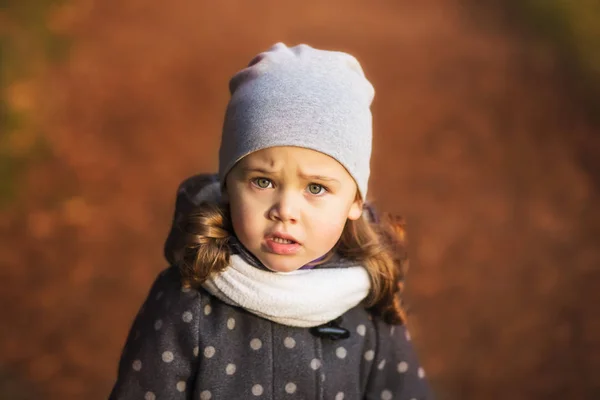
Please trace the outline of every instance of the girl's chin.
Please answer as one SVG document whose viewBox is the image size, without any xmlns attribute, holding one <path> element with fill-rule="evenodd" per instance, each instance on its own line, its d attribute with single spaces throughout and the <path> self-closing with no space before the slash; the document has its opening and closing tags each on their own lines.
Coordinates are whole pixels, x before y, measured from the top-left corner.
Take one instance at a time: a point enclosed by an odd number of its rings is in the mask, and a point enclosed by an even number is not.
<svg viewBox="0 0 600 400">
<path fill-rule="evenodd" d="M 271 265 L 265 264 L 265 265 L 270 271 L 277 272 L 283 272 L 281 273 L 292 272 L 298 270 L 302 267 L 302 265 L 296 266 L 291 266 Z"/>
<path fill-rule="evenodd" d="M 269 260 L 267 256 L 267 259 L 262 259 L 261 261 L 265 267 L 271 271 L 276 272 L 292 272 L 297 270 L 306 264 L 305 263 L 299 262 L 281 262 L 281 260 Z M 288 260 L 291 261 L 293 260 Z"/>
</svg>

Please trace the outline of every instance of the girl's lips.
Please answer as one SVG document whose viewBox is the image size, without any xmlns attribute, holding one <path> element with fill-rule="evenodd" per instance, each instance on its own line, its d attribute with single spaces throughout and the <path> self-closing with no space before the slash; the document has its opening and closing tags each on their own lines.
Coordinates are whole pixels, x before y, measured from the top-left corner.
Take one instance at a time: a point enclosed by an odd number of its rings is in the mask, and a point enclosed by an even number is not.
<svg viewBox="0 0 600 400">
<path fill-rule="evenodd" d="M 282 233 L 278 233 L 270 235 L 266 238 L 266 246 L 269 252 L 280 255 L 292 255 L 297 253 L 300 249 L 301 245 L 296 239 L 289 235 Z M 285 239 L 292 242 L 290 243 L 283 243 L 280 241 L 276 241 L 276 239 Z"/>
<path fill-rule="evenodd" d="M 266 239 L 266 246 L 268 250 L 272 253 L 280 255 L 292 255 L 297 253 L 300 249 L 301 245 L 297 242 L 289 243 L 280 243 L 276 242 L 271 238 Z"/>
<path fill-rule="evenodd" d="M 293 236 L 283 232 L 275 232 L 266 236 L 267 240 L 274 239 L 272 238 L 277 238 L 284 239 L 292 241 L 296 243 L 299 243 L 299 241 L 294 237 Z"/>
</svg>

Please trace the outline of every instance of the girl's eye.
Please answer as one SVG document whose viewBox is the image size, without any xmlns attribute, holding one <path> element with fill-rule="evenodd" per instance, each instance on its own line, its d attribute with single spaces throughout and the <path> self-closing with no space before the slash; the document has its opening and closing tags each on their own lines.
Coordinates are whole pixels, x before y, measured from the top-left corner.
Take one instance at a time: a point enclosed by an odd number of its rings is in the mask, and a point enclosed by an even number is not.
<svg viewBox="0 0 600 400">
<path fill-rule="evenodd" d="M 262 189 L 266 189 L 270 187 L 271 183 L 271 182 L 269 179 L 265 178 L 257 178 L 253 180 L 253 183 L 258 187 Z"/>
<path fill-rule="evenodd" d="M 314 195 L 318 195 L 321 194 L 326 191 L 325 187 L 319 184 L 309 184 L 308 187 L 309 192 Z"/>
</svg>

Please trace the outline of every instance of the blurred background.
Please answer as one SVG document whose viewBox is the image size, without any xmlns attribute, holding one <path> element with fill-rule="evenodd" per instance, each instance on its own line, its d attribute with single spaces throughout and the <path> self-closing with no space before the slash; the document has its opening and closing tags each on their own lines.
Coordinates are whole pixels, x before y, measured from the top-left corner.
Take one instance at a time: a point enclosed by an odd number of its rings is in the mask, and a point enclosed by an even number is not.
<svg viewBox="0 0 600 400">
<path fill-rule="evenodd" d="M 373 107 L 375 131 L 371 193 L 378 207 L 406 217 L 411 264 L 407 285 L 411 312 L 410 329 L 429 378 L 441 400 L 476 399 L 600 399 L 600 75 L 600 3 L 596 0 L 489 0 L 287 1 L 181 0 L 169 3 L 152 0 L 0 0 L 0 399 L 105 399 L 110 391 L 126 333 L 156 274 L 166 266 L 161 249 L 169 227 L 177 184 L 190 174 L 216 170 L 218 143 L 230 76 L 259 52 L 279 41 L 347 51 L 358 57 L 377 92 Z"/>
</svg>

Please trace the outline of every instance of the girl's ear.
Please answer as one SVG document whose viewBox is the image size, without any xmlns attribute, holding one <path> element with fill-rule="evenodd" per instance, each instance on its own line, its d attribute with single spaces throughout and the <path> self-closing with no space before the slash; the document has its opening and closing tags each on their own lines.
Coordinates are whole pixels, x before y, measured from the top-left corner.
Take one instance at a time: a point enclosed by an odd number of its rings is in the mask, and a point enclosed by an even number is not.
<svg viewBox="0 0 600 400">
<path fill-rule="evenodd" d="M 362 215 L 364 202 L 359 198 L 357 198 L 352 204 L 349 210 L 348 215 L 348 219 L 353 220 L 358 220 Z"/>
</svg>

